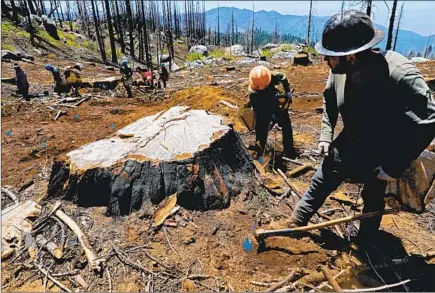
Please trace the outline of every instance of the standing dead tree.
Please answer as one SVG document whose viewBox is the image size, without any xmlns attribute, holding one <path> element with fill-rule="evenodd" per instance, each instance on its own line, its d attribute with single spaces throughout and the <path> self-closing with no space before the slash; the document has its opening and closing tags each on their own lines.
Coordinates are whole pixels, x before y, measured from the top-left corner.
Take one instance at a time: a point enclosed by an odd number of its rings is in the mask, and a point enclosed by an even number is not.
<svg viewBox="0 0 435 293">
<path fill-rule="evenodd" d="M 117 28 L 117 32 L 118 42 L 120 43 L 121 47 L 121 52 L 125 54 L 126 53 L 125 48 L 124 36 L 123 32 L 123 28 L 122 23 L 121 24 L 122 19 L 121 15 L 119 11 L 118 1 L 113 1 L 115 5 L 115 9 L 116 15 L 114 19 L 115 19 L 115 27 Z"/>
<path fill-rule="evenodd" d="M 105 62 L 106 62 L 106 56 L 104 44 L 101 36 L 100 29 L 100 25 L 99 20 L 97 16 L 94 0 L 91 0 L 92 11 L 93 15 L 95 29 L 97 40 L 99 47 L 101 55 L 102 61 Z"/>
<path fill-rule="evenodd" d="M 307 33 L 306 44 L 309 48 L 310 47 L 311 41 L 311 35 L 312 17 L 312 13 L 313 9 L 312 4 L 313 4 L 313 0 L 310 0 L 310 6 L 308 18 L 307 29 Z"/>
<path fill-rule="evenodd" d="M 117 56 L 115 43 L 114 34 L 113 30 L 111 13 L 110 9 L 109 0 L 105 0 L 105 4 L 107 16 L 107 20 L 109 35 L 111 50 L 111 61 L 116 63 L 117 61 Z"/>
<path fill-rule="evenodd" d="M 251 39 L 250 50 L 250 54 L 252 54 L 254 49 L 254 35 L 255 19 L 255 10 L 254 1 L 253 3 L 252 17 L 251 34 Z"/>
<path fill-rule="evenodd" d="M 129 35 L 130 50 L 130 54 L 134 59 L 135 53 L 134 47 L 133 28 L 133 19 L 131 7 L 130 0 L 125 0 L 126 9 L 128 21 Z"/>
<path fill-rule="evenodd" d="M 392 9 L 391 13 L 389 26 L 387 40 L 386 46 L 386 50 L 390 50 L 392 47 L 392 41 L 393 35 L 394 23 L 397 6 L 397 0 L 394 0 Z"/>
</svg>

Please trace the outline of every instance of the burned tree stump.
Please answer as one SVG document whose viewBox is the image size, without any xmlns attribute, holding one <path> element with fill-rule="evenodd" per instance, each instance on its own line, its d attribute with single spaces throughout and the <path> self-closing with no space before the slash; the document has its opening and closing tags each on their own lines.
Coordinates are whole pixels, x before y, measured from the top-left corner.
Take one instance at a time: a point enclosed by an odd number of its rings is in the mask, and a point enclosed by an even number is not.
<svg viewBox="0 0 435 293">
<path fill-rule="evenodd" d="M 294 57 L 293 65 L 297 65 L 308 66 L 310 63 L 309 56 L 308 58 L 308 53 L 298 53 L 300 54 L 296 54 Z"/>
<path fill-rule="evenodd" d="M 253 181 L 253 163 L 238 136 L 230 126 L 223 124 L 223 117 L 209 114 L 203 110 L 192 110 L 187 107 L 178 106 L 151 116 L 145 117 L 123 128 L 110 137 L 86 145 L 67 154 L 66 158 L 53 164 L 48 189 L 48 197 L 61 197 L 67 200 L 71 200 L 81 206 L 108 206 L 107 214 L 114 216 L 125 215 L 139 209 L 144 203 L 158 204 L 167 196 L 177 193 L 177 203 L 186 208 L 199 210 L 220 209 L 229 206 L 230 198 L 238 194 L 242 188 Z"/>
</svg>

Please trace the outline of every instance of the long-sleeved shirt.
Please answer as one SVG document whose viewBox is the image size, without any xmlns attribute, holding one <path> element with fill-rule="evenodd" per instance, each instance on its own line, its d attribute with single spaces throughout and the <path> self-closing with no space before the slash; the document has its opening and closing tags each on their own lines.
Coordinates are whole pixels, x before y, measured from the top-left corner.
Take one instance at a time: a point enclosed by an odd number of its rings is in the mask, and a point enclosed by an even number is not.
<svg viewBox="0 0 435 293">
<path fill-rule="evenodd" d="M 376 164 L 381 166 L 388 175 L 397 178 L 430 143 L 435 135 L 435 102 L 431 92 L 419 70 L 406 58 L 398 53 L 391 51 L 382 53 L 373 51 L 361 65 L 361 83 L 352 82 L 344 75 L 330 73 L 324 93 L 324 107 L 320 141 L 332 142 L 339 112 L 343 120 L 344 128 L 342 132 L 347 138 L 348 143 L 347 148 L 354 151 L 354 155 L 367 156 Z"/>
<path fill-rule="evenodd" d="M 29 83 L 28 82 L 26 73 L 22 70 L 20 70 L 16 75 L 16 83 L 18 88 L 24 88 L 29 87 Z"/>
<path fill-rule="evenodd" d="M 284 73 L 278 72 L 273 72 L 271 77 L 271 81 L 268 87 L 261 91 L 257 91 L 248 86 L 248 94 L 250 101 L 251 106 L 253 107 L 254 111 L 257 115 L 261 115 L 261 113 L 277 113 L 280 111 L 279 104 L 275 98 L 278 93 L 278 89 L 275 87 L 281 84 L 286 92 L 290 92 L 290 85 L 288 81 L 287 77 Z"/>
</svg>

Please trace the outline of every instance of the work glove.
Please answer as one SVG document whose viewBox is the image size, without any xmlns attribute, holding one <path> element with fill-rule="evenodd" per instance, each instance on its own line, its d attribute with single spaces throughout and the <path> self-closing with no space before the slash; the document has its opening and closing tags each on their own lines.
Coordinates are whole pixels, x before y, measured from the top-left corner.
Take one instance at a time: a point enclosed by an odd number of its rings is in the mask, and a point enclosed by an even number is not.
<svg viewBox="0 0 435 293">
<path fill-rule="evenodd" d="M 292 103 L 292 92 L 290 91 L 286 93 L 286 97 L 289 101 L 289 103 Z"/>
<path fill-rule="evenodd" d="M 319 142 L 318 146 L 318 150 L 320 153 L 321 155 L 322 153 L 326 156 L 328 156 L 329 152 L 330 144 L 329 142 L 325 142 L 321 141 L 323 142 Z"/>
<path fill-rule="evenodd" d="M 390 176 L 385 172 L 381 166 L 379 166 L 375 168 L 374 172 L 379 180 L 388 181 L 395 181 L 398 180 Z"/>
<path fill-rule="evenodd" d="M 292 94 L 291 92 L 287 92 L 284 96 L 280 96 L 277 100 L 278 100 L 279 104 L 283 105 L 287 104 L 287 101 L 289 101 L 289 103 L 292 103 Z"/>
</svg>

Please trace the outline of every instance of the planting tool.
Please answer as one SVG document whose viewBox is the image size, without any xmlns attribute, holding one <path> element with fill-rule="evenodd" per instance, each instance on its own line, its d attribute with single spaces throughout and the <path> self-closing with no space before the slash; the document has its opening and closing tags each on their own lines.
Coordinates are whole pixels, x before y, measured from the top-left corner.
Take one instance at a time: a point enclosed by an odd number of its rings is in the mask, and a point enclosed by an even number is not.
<svg viewBox="0 0 435 293">
<path fill-rule="evenodd" d="M 305 232 L 322 228 L 329 227 L 343 223 L 351 222 L 358 220 L 362 220 L 373 217 L 378 216 L 390 214 L 395 214 L 399 212 L 399 209 L 389 209 L 387 210 L 379 211 L 360 214 L 359 215 L 349 216 L 320 223 L 311 225 L 285 229 L 269 230 L 262 229 L 258 229 L 256 224 L 253 225 L 251 231 L 253 235 L 258 243 L 260 248 L 265 246 L 265 239 L 269 237 L 276 236 L 289 236 L 295 233 L 300 232 Z"/>
</svg>

